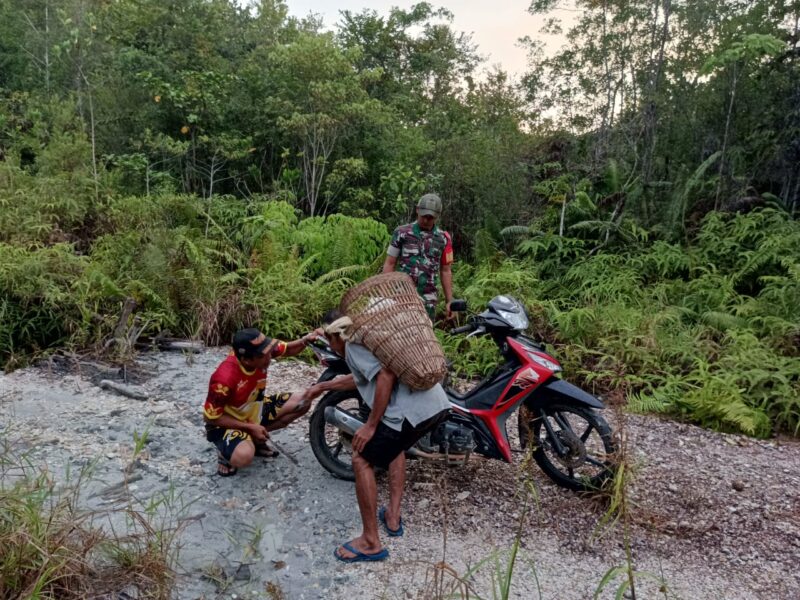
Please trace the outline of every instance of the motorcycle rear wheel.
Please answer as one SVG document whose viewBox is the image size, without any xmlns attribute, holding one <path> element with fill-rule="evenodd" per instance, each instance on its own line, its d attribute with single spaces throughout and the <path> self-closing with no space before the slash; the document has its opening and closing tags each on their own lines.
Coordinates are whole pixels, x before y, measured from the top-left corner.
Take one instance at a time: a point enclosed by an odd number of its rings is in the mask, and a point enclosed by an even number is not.
<svg viewBox="0 0 800 600">
<path fill-rule="evenodd" d="M 357 391 L 329 392 L 319 401 L 309 421 L 309 439 L 312 450 L 319 463 L 335 477 L 346 480 L 354 481 L 355 477 L 352 465 L 351 437 L 334 426 L 326 422 L 324 415 L 325 408 L 329 406 L 337 407 L 341 410 L 352 414 L 364 420 L 363 409 L 363 404 Z"/>
<path fill-rule="evenodd" d="M 571 405 L 555 404 L 533 411 L 522 405 L 518 416 L 519 436 L 522 447 L 527 448 L 531 442 L 535 443 L 533 457 L 542 470 L 558 485 L 576 491 L 598 491 L 613 477 L 615 448 L 610 427 L 603 417 L 592 409 Z M 553 432 L 568 451 L 565 456 L 559 456 L 555 444 L 542 421 L 547 418 Z"/>
</svg>

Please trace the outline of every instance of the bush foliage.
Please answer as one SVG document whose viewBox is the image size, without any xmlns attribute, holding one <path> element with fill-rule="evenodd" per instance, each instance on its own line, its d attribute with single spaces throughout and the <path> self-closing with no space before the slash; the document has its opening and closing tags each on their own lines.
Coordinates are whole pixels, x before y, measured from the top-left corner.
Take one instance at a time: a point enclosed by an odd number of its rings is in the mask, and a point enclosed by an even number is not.
<svg viewBox="0 0 800 600">
<path fill-rule="evenodd" d="M 553 345 L 570 372 L 596 392 L 627 400 L 634 409 L 673 414 L 716 428 L 764 436 L 776 431 L 800 432 L 800 254 L 796 27 L 797 7 L 791 3 L 708 3 L 680 3 L 664 14 L 650 2 L 588 3 L 571 32 L 571 49 L 545 57 L 537 41 L 528 39 L 530 69 L 518 83 L 499 70 L 477 77 L 480 58 L 474 45 L 451 27 L 453 15 L 422 1 L 407 11 L 345 13 L 333 32 L 315 18 L 295 19 L 282 1 L 254 3 L 246 9 L 231 0 L 127 0 L 96 2 L 6 0 L 0 8 L 0 362 L 8 369 L 53 348 L 106 349 L 168 334 L 224 344 L 239 326 L 256 325 L 281 338 L 303 334 L 354 283 L 378 271 L 392 227 L 413 218 L 414 200 L 429 190 L 445 198 L 442 225 L 452 233 L 456 249 L 455 291 L 477 309 L 499 292 L 517 296 L 529 307 L 535 331 Z M 459 372 L 485 374 L 496 360 L 491 344 L 442 336 Z M 619 80 L 608 77 L 607 65 L 624 64 Z M 554 2 L 533 2 L 531 12 L 549 12 Z"/>
<path fill-rule="evenodd" d="M 299 220 L 290 205 L 267 200 L 244 206 L 235 198 L 217 197 L 206 203 L 190 197 L 165 197 L 131 198 L 111 203 L 106 231 L 97 237 L 84 254 L 73 243 L 29 248 L 0 243 L 0 315 L 0 352 L 7 364 L 23 353 L 68 344 L 83 346 L 109 338 L 126 297 L 137 301 L 136 315 L 143 335 L 168 332 L 180 336 L 199 337 L 212 345 L 226 342 L 234 330 L 245 325 L 256 325 L 277 336 L 293 337 L 306 331 L 350 284 L 372 273 L 390 235 L 384 225 L 373 220 L 337 216 Z M 264 217 L 272 213 L 292 217 L 275 221 Z"/>
<path fill-rule="evenodd" d="M 663 241 L 618 242 L 598 250 L 598 239 L 561 237 L 527 228 L 508 258 L 499 255 L 476 266 L 462 265 L 457 269 L 456 287 L 476 310 L 495 294 L 508 293 L 526 302 L 537 334 L 554 345 L 568 373 L 577 374 L 594 393 L 627 399 L 634 410 L 675 415 L 721 430 L 742 432 L 763 438 L 778 430 L 798 435 L 800 425 L 800 225 L 778 209 L 766 208 L 743 214 L 710 213 L 687 245 Z M 443 337 L 446 346 L 460 372 L 485 373 L 492 365 L 493 348 Z"/>
<path fill-rule="evenodd" d="M 498 249 L 475 264 L 458 263 L 455 273 L 455 290 L 477 310 L 498 293 L 514 294 L 528 306 L 538 334 L 554 344 L 566 367 L 599 394 L 612 393 L 629 399 L 632 409 L 677 415 L 719 429 L 766 437 L 776 429 L 798 434 L 800 423 L 800 225 L 779 210 L 767 208 L 744 214 L 710 213 L 687 245 L 662 240 L 616 243 L 595 251 L 597 239 L 563 237 L 530 229 L 507 253 Z M 66 237 L 92 226 L 93 238 L 49 243 L 36 229 L 20 230 L 0 243 L 0 351 L 5 367 L 12 367 L 29 355 L 60 346 L 98 347 L 113 334 L 125 298 L 136 300 L 135 320 L 141 336 L 164 334 L 198 337 L 210 344 L 226 343 L 234 329 L 254 324 L 277 336 L 295 337 L 314 325 L 350 285 L 378 271 L 389 236 L 387 226 L 371 219 L 336 215 L 303 219 L 290 204 L 262 197 L 247 202 L 223 195 L 210 199 L 171 194 L 146 197 L 109 197 L 100 220 L 87 209 L 71 213 L 59 226 Z M 472 375 L 488 373 L 496 361 L 492 344 L 442 337 L 458 371 Z M 38 186 L 27 191 L 35 203 Z M 6 206 L 0 212 L 5 219 L 13 209 Z"/>
</svg>

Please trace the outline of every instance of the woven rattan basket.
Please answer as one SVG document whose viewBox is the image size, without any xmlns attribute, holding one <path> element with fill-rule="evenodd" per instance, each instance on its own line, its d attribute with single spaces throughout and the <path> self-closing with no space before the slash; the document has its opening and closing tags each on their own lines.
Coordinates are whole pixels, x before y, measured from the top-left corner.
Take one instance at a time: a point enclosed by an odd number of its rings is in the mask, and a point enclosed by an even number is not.
<svg viewBox="0 0 800 600">
<path fill-rule="evenodd" d="M 425 390 L 442 381 L 447 371 L 445 356 L 433 330 L 431 321 L 410 277 L 402 273 L 391 273 L 374 276 L 364 281 L 347 292 L 341 301 L 340 310 L 353 320 L 352 340 L 367 347 L 385 367 L 393 371 L 403 383 L 416 390 Z"/>
</svg>

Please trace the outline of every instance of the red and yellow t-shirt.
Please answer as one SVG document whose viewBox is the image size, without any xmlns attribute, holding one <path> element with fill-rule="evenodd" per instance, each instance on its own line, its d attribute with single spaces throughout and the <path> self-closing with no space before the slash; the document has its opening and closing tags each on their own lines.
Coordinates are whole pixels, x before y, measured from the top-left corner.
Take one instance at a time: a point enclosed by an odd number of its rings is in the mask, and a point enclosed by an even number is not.
<svg viewBox="0 0 800 600">
<path fill-rule="evenodd" d="M 259 369 L 249 371 L 244 368 L 232 351 L 211 376 L 207 398 L 204 404 L 203 411 L 206 418 L 212 421 L 225 414 L 244 422 L 259 423 L 261 415 L 261 403 L 267 380 L 267 374 L 265 370 Z M 286 343 L 280 341 L 273 347 L 272 354 L 273 358 L 283 355 L 286 350 Z"/>
</svg>

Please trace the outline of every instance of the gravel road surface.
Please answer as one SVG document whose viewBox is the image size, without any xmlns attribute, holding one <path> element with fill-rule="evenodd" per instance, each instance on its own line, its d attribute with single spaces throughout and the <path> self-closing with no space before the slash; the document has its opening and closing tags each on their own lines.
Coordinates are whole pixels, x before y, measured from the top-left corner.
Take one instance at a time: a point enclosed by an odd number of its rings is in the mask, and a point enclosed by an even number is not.
<svg viewBox="0 0 800 600">
<path fill-rule="evenodd" d="M 404 508 L 405 537 L 385 539 L 392 557 L 384 563 L 345 565 L 332 558 L 334 547 L 358 534 L 359 521 L 352 483 L 334 479 L 316 462 L 308 443 L 306 418 L 273 437 L 292 458 L 261 459 L 233 478 L 217 478 L 215 452 L 204 439 L 201 410 L 209 375 L 226 354 L 221 348 L 194 355 L 174 353 L 143 354 L 127 375 L 150 395 L 142 401 L 99 388 L 99 380 L 119 378 L 120 374 L 85 365 L 77 372 L 60 362 L 0 375 L 0 434 L 16 453 L 25 454 L 35 468 L 48 470 L 59 482 L 74 477 L 81 467 L 92 466 L 92 478 L 82 486 L 84 504 L 91 508 L 106 508 L 167 495 L 167 521 L 180 524 L 177 598 L 264 598 L 311 599 L 480 597 L 492 599 L 503 578 L 517 531 L 521 531 L 509 598 L 591 599 L 606 572 L 625 563 L 624 532 L 620 523 L 603 533 L 599 526 L 608 506 L 601 500 L 582 497 L 554 486 L 540 471 L 479 459 L 461 469 L 411 462 Z M 637 598 L 800 599 L 800 444 L 787 438 L 764 441 L 706 431 L 695 426 L 630 414 L 624 424 L 635 475 L 630 488 L 631 516 L 628 537 L 637 569 Z M 295 360 L 272 364 L 267 392 L 301 390 L 316 379 L 320 369 Z M 613 598 L 622 579 L 617 576 L 598 597 Z M 146 443 L 131 467 L 136 438 L 146 431 Z M 383 499 L 386 479 L 378 479 Z"/>
</svg>

